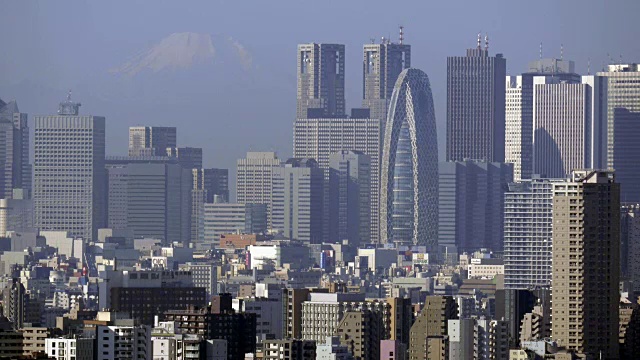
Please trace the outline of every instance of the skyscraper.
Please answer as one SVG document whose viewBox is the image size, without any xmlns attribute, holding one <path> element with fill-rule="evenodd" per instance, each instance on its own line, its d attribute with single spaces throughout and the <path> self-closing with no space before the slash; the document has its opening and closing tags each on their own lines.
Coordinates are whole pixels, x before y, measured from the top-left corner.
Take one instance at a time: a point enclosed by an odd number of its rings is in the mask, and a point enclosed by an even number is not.
<svg viewBox="0 0 640 360">
<path fill-rule="evenodd" d="M 371 236 L 365 241 L 378 242 L 379 234 L 380 154 L 382 142 L 381 138 L 384 128 L 381 124 L 385 122 L 379 119 L 363 118 L 343 118 L 339 119 L 321 118 L 317 119 L 297 119 L 294 125 L 294 145 L 293 152 L 295 158 L 314 158 L 322 169 L 328 170 L 330 166 L 330 155 L 346 150 L 360 151 L 370 157 L 371 177 L 370 205 L 371 223 L 370 221 Z M 325 196 L 328 202 L 328 191 L 325 191 Z M 331 240 L 326 232 L 326 241 Z M 329 217 L 325 210 L 325 220 Z M 329 180 L 327 175 L 324 180 Z"/>
<path fill-rule="evenodd" d="M 479 35 L 477 48 L 467 50 L 467 54 L 463 57 L 456 56 L 447 58 L 447 128 L 446 161 L 461 161 L 469 159 L 482 160 L 493 162 L 504 162 L 505 130 L 505 90 L 506 60 L 500 53 L 493 57 L 489 55 L 487 39 L 485 49 L 481 48 L 481 40 Z"/>
<path fill-rule="evenodd" d="M 439 163 L 439 205 L 438 244 L 453 249 L 457 249 L 459 253 L 466 252 L 471 253 L 485 247 L 494 251 L 502 251 L 503 217 L 503 210 L 505 187 L 512 181 L 513 165 L 502 163 L 468 160 L 470 161 L 443 162 Z"/>
<path fill-rule="evenodd" d="M 204 240 L 204 207 L 205 203 L 224 202 L 229 202 L 228 177 L 228 169 L 218 169 L 214 168 L 208 169 L 200 169 L 194 168 L 192 171 L 193 186 L 191 190 L 191 237 L 192 241 L 197 242 Z"/>
<path fill-rule="evenodd" d="M 558 178 L 557 180 L 534 178 L 520 182 L 509 184 L 505 194 L 504 213 L 504 259 L 505 273 L 504 284 L 506 289 L 527 289 L 531 287 L 549 287 L 551 283 L 552 259 L 552 191 L 554 183 L 562 183 L 566 181 Z"/>
<path fill-rule="evenodd" d="M 129 127 L 129 156 L 166 156 L 168 147 L 176 147 L 177 129 L 175 127 L 143 126 Z"/>
<path fill-rule="evenodd" d="M 236 188 L 237 194 L 236 199 L 238 203 L 246 203 L 267 204 L 267 224 L 270 230 L 272 227 L 272 212 L 271 208 L 272 200 L 272 182 L 274 169 L 280 167 L 281 161 L 274 152 L 248 152 L 246 158 L 237 160 L 237 175 L 236 179 L 237 183 Z"/>
<path fill-rule="evenodd" d="M 533 84 L 533 173 L 550 178 L 565 178 L 572 170 L 586 168 L 600 169 L 605 165 L 606 149 L 604 144 L 606 135 L 604 104 L 606 93 L 602 88 L 603 84 L 600 77 L 588 76 L 583 76 L 581 81 L 570 82 L 551 76 L 534 76 Z"/>
<path fill-rule="evenodd" d="M 220 242 L 220 235 L 240 233 L 241 234 L 249 234 L 264 233 L 267 229 L 266 204 L 253 204 L 249 203 L 245 204 L 231 203 L 208 203 L 204 205 L 204 241 L 209 247 L 212 243 L 216 247 Z"/>
<path fill-rule="evenodd" d="M 0 99 L 0 198 L 11 198 L 13 189 L 20 189 L 24 190 L 25 198 L 31 198 L 31 166 L 29 163 L 29 131 L 27 119 L 27 114 L 19 112 L 16 101 L 4 102 Z"/>
<path fill-rule="evenodd" d="M 341 44 L 326 44 L 311 43 L 307 44 L 299 44 L 297 54 L 297 119 L 305 118 L 344 117 L 346 113 L 344 87 L 345 89 L 345 46 Z"/>
<path fill-rule="evenodd" d="M 640 137 L 640 64 L 617 64 L 608 66 L 608 71 L 596 74 L 607 78 L 607 168 L 615 170 L 616 182 L 621 184 L 621 201 L 640 203 L 640 164 L 637 160 L 637 156 L 640 152 L 640 142 L 636 140 Z"/>
<path fill-rule="evenodd" d="M 620 299 L 619 285 L 620 235 L 620 185 L 615 182 L 613 173 L 591 170 L 574 171 L 569 182 L 553 184 L 553 242 L 552 283 L 553 295 L 552 318 L 552 330 L 553 338 L 559 345 L 583 354 L 590 358 L 618 359 L 618 346 L 619 314 L 618 306 Z"/>
<path fill-rule="evenodd" d="M 623 204 L 621 211 L 621 265 L 623 278 L 632 282 L 633 290 L 636 294 L 640 294 L 640 204 Z"/>
<path fill-rule="evenodd" d="M 514 164 L 514 181 L 531 178 L 533 169 L 533 90 L 533 78 L 539 76 L 545 76 L 561 81 L 580 83 L 580 76 L 574 73 L 575 66 L 573 61 L 558 59 L 540 59 L 529 63 L 528 71 L 519 76 L 506 76 L 505 125 L 505 162 Z"/>
<path fill-rule="evenodd" d="M 388 105 L 391 98 L 396 81 L 401 72 L 406 69 L 411 67 L 411 45 L 403 44 L 401 39 L 401 43 L 393 43 L 388 39 L 384 39 L 378 44 L 364 44 L 363 75 L 363 98 L 362 107 L 370 109 L 370 118 L 386 121 Z"/>
<path fill-rule="evenodd" d="M 108 176 L 108 227 L 115 229 L 127 229 L 133 232 L 134 237 L 151 237 L 164 240 L 166 243 L 176 241 L 187 243 L 191 240 L 191 191 L 192 179 L 191 170 L 185 169 L 174 159 L 166 157 L 146 157 L 110 157 L 106 159 L 106 165 Z"/>
<path fill-rule="evenodd" d="M 371 234 L 371 170 L 370 157 L 362 152 L 345 150 L 334 154 L 330 156 L 329 182 L 329 227 L 329 239 L 336 241 L 348 240 L 351 245 L 357 246 L 368 241 Z"/>
<path fill-rule="evenodd" d="M 202 168 L 202 162 L 203 158 L 202 153 L 202 148 L 184 147 L 170 147 L 166 149 L 166 156 L 172 157 L 178 159 L 178 163 L 184 168 L 189 170 Z"/>
<path fill-rule="evenodd" d="M 396 83 L 390 105 L 384 139 L 381 176 L 380 211 L 380 234 L 382 242 L 395 242 L 399 244 L 437 245 L 438 205 L 438 165 L 436 124 L 432 96 L 428 76 L 419 69 L 406 69 L 400 75 Z"/>
<path fill-rule="evenodd" d="M 282 231 L 285 238 L 304 242 L 308 244 L 322 243 L 323 235 L 323 201 L 324 171 L 318 167 L 317 162 L 313 159 L 307 159 L 291 158 L 282 166 L 273 170 L 272 211 L 272 226 L 274 230 Z"/>
<path fill-rule="evenodd" d="M 458 312 L 457 305 L 453 298 L 449 296 L 427 296 L 425 300 L 424 306 L 411 328 L 410 335 L 410 340 L 408 356 L 409 360 L 419 360 L 440 359 L 441 357 L 433 357 L 431 354 L 436 355 L 440 352 L 437 351 L 433 354 L 433 343 L 445 342 L 445 353 L 448 348 L 448 341 L 447 337 L 449 320 L 458 319 Z"/>
<path fill-rule="evenodd" d="M 57 115 L 39 116 L 35 117 L 34 187 L 35 225 L 42 231 L 68 231 L 73 237 L 81 237 L 87 241 L 96 240 L 98 228 L 104 227 L 105 217 L 105 199 L 104 192 L 105 170 L 105 117 L 78 114 L 80 104 L 71 101 L 69 96 L 66 101 L 61 103 Z"/>
</svg>

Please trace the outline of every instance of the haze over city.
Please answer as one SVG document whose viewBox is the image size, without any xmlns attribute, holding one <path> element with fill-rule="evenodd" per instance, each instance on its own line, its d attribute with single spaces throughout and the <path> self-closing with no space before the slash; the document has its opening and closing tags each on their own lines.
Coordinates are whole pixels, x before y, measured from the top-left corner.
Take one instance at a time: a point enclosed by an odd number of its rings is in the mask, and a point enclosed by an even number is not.
<svg viewBox="0 0 640 360">
<path fill-rule="evenodd" d="M 576 72 L 586 74 L 589 60 L 592 74 L 614 59 L 638 59 L 640 47 L 631 45 L 637 41 L 637 34 L 630 27 L 640 9 L 640 1 L 560 1 L 548 0 L 532 2 L 458 1 L 285 1 L 120 1 L 98 2 L 74 1 L 5 1 L 0 16 L 0 32 L 5 35 L 0 62 L 0 96 L 4 99 L 15 99 L 31 114 L 49 114 L 71 88 L 75 100 L 82 102 L 82 113 L 107 116 L 107 150 L 108 154 L 125 154 L 127 144 L 127 127 L 138 125 L 179 125 L 178 140 L 204 149 L 206 166 L 231 168 L 248 149 L 275 151 L 283 158 L 291 157 L 291 125 L 295 116 L 295 48 L 298 43 L 316 42 L 339 43 L 346 45 L 346 96 L 348 108 L 359 106 L 362 98 L 362 45 L 385 37 L 397 42 L 399 25 L 405 26 L 405 43 L 412 45 L 412 65 L 426 72 L 431 79 L 439 134 L 440 158 L 444 158 L 446 103 L 446 56 L 464 55 L 465 49 L 475 46 L 476 33 L 489 34 L 491 54 L 502 53 L 507 59 L 507 74 L 518 74 L 527 70 L 527 64 L 538 58 L 541 42 L 544 57 L 560 57 L 560 49 L 564 44 L 564 58 L 576 61 Z M 142 63 L 135 73 L 113 72 L 149 49 L 158 49 L 151 63 Z M 209 56 L 204 53 L 203 42 L 189 42 L 186 33 L 211 39 L 213 51 Z M 174 54 L 187 48 L 195 51 L 193 63 L 180 61 Z"/>
<path fill-rule="evenodd" d="M 640 50 L 637 27 L 640 0 L 438 1 L 287 0 L 257 1 L 80 0 L 0 1 L 0 227 L 0 359 L 109 360 L 589 360 L 640 359 Z"/>
</svg>

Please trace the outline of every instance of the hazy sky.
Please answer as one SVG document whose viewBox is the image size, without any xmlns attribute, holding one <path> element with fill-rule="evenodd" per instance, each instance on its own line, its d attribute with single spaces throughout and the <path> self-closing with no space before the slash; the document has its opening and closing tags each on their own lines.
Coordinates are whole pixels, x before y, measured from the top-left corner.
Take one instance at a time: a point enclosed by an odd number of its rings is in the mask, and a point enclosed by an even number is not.
<svg viewBox="0 0 640 360">
<path fill-rule="evenodd" d="M 637 25 L 640 4 L 638 0 L 441 1 L 437 0 L 395 1 L 358 0 L 310 1 L 296 0 L 208 1 L 18 1 L 0 0 L 0 32 L 3 36 L 0 57 L 0 99 L 17 99 L 21 111 L 34 115 L 56 112 L 58 102 L 72 89 L 75 99 L 83 103 L 82 113 L 107 116 L 107 154 L 126 154 L 128 127 L 134 125 L 173 125 L 178 127 L 178 145 L 204 148 L 205 166 L 235 168 L 235 161 L 249 150 L 275 150 L 284 158 L 292 153 L 292 128 L 295 112 L 296 44 L 304 42 L 326 42 L 345 43 L 347 51 L 347 103 L 349 107 L 359 106 L 362 95 L 362 45 L 383 36 L 397 40 L 398 25 L 405 25 L 405 42 L 412 45 L 412 65 L 425 71 L 430 76 L 439 128 L 440 158 L 444 147 L 446 92 L 446 56 L 464 54 L 466 48 L 474 47 L 477 32 L 489 33 L 491 53 L 502 52 L 507 59 L 507 73 L 514 75 L 526 70 L 527 63 L 538 58 L 540 41 L 545 57 L 559 57 L 562 43 L 565 58 L 575 60 L 578 72 L 586 74 L 589 58 L 592 73 L 609 62 L 609 54 L 615 61 L 640 62 L 640 31 Z M 213 46 L 217 51 L 214 63 L 157 72 L 150 70 L 131 77 L 108 72 L 173 34 L 183 32 L 213 35 Z M 250 63 L 242 67 L 232 44 L 241 44 Z"/>
</svg>

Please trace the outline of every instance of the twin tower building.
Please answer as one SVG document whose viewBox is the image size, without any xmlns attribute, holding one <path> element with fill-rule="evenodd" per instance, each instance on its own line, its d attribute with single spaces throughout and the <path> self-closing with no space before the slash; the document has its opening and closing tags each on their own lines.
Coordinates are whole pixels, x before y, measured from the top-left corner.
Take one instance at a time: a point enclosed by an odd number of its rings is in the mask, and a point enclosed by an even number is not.
<svg viewBox="0 0 640 360">
<path fill-rule="evenodd" d="M 383 38 L 380 43 L 363 45 L 363 93 L 362 108 L 352 109 L 350 118 L 346 113 L 344 92 L 345 76 L 345 46 L 337 44 L 302 44 L 298 46 L 297 118 L 294 133 L 294 158 L 313 157 L 322 165 L 330 153 L 346 150 L 361 151 L 370 157 L 371 168 L 370 215 L 370 238 L 360 242 L 394 243 L 398 245 L 421 245 L 433 249 L 438 243 L 438 159 L 437 128 L 430 82 L 426 73 L 411 67 L 411 46 L 403 43 L 403 35 L 401 30 L 399 43 L 395 43 Z M 448 121 L 447 160 L 481 159 L 504 162 L 504 84 L 506 61 L 501 55 L 489 57 L 487 48 L 478 47 L 463 57 L 449 58 L 450 77 L 449 92 L 456 93 L 458 102 L 450 103 L 448 113 L 456 116 L 455 121 Z"/>
</svg>

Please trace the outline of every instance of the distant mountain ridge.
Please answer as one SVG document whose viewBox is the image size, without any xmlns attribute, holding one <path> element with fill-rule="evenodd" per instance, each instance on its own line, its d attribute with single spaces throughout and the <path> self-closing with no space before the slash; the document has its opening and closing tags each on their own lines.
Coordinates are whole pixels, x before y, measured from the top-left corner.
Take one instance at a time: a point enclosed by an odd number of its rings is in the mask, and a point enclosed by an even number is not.
<svg viewBox="0 0 640 360">
<path fill-rule="evenodd" d="M 158 72 L 168 70 L 188 69 L 197 64 L 213 63 L 217 61 L 231 61 L 239 63 L 244 70 L 250 70 L 253 61 L 250 52 L 239 42 L 230 36 L 224 37 L 215 37 L 209 34 L 204 34 L 188 32 L 170 34 L 148 49 L 141 51 L 130 60 L 119 66 L 108 70 L 113 74 L 117 74 L 132 77 L 144 71 Z"/>
</svg>

